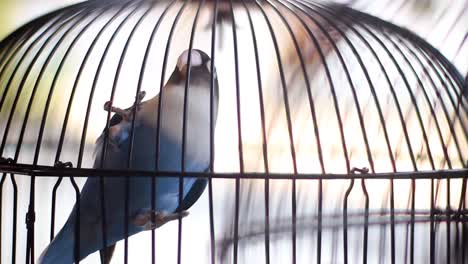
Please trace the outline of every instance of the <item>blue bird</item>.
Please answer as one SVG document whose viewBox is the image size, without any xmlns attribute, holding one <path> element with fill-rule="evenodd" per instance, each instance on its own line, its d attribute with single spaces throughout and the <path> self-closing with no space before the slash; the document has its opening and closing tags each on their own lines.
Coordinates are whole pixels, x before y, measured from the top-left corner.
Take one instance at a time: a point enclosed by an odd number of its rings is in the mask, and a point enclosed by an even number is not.
<svg viewBox="0 0 468 264">
<path fill-rule="evenodd" d="M 111 102 L 107 102 L 103 108 L 115 113 L 111 119 L 106 141 L 106 131 L 97 139 L 95 148 L 96 154 L 94 168 L 117 169 L 127 169 L 132 122 L 135 118 L 135 125 L 131 159 L 131 169 L 155 171 L 158 156 L 158 169 L 162 171 L 181 171 L 184 112 L 185 86 L 188 69 L 188 60 L 190 55 L 190 78 L 188 87 L 185 123 L 186 127 L 185 158 L 185 171 L 201 172 L 209 170 L 210 158 L 210 100 L 213 95 L 213 126 L 215 126 L 218 108 L 218 83 L 215 69 L 211 72 L 211 59 L 202 51 L 193 49 L 185 51 L 179 56 L 176 67 L 160 94 L 143 102 L 144 91 L 138 95 L 136 107 L 124 110 L 113 106 Z M 79 222 L 79 254 L 78 259 L 82 260 L 91 253 L 101 250 L 101 256 L 106 255 L 106 262 L 109 262 L 116 242 L 125 238 L 125 219 L 128 219 L 128 235 L 131 236 L 145 230 L 157 228 L 169 221 L 186 216 L 188 210 L 202 194 L 207 184 L 207 180 L 200 178 L 184 178 L 183 187 L 182 202 L 179 206 L 179 178 L 157 177 L 155 188 L 155 211 L 151 210 L 151 178 L 134 176 L 128 180 L 124 177 L 105 178 L 103 182 L 105 213 L 105 229 L 107 243 L 104 248 L 103 239 L 101 201 L 101 185 L 99 177 L 89 177 L 80 193 Z M 40 257 L 38 263 L 43 264 L 65 264 L 74 262 L 75 231 L 77 226 L 77 209 L 76 204 L 66 223 Z M 162 93 L 161 104 L 159 142 L 159 156 L 156 149 L 159 98 Z M 126 184 L 128 182 L 129 214 L 125 213 L 125 202 Z M 107 150 L 101 166 L 103 144 L 107 142 Z M 211 93 L 211 77 L 212 73 L 214 78 L 214 89 Z"/>
</svg>

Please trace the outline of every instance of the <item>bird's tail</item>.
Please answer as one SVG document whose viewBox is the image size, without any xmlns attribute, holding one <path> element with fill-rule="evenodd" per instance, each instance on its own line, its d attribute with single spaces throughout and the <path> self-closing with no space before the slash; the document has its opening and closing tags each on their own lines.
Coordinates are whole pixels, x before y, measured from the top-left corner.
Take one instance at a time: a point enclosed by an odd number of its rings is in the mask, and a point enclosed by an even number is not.
<svg viewBox="0 0 468 264">
<path fill-rule="evenodd" d="M 46 248 L 41 255 L 36 263 L 41 264 L 69 264 L 73 263 L 74 259 L 74 241 L 73 228 L 71 228 L 71 225 L 66 225 L 57 235 L 53 240 Z"/>
</svg>

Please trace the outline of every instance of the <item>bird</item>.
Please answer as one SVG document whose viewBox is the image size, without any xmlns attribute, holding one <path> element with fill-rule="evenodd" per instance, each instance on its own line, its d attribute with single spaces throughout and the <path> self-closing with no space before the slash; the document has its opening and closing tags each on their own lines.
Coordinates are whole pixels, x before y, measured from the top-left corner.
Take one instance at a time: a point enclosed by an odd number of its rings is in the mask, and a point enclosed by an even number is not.
<svg viewBox="0 0 468 264">
<path fill-rule="evenodd" d="M 152 171 L 156 170 L 181 172 L 183 160 L 186 172 L 209 172 L 211 157 L 210 148 L 211 134 L 216 124 L 219 98 L 218 80 L 215 68 L 209 56 L 203 51 L 196 49 L 190 49 L 182 52 L 177 61 L 176 67 L 158 95 L 146 101 L 142 101 L 146 94 L 143 90 L 138 93 L 134 106 L 125 110 L 112 105 L 111 101 L 104 103 L 104 109 L 114 113 L 109 122 L 109 127 L 96 139 L 94 168 L 109 169 L 128 169 L 129 150 L 133 140 L 130 169 Z M 155 181 L 155 210 L 152 210 L 152 177 L 133 176 L 129 177 L 105 177 L 101 186 L 100 177 L 89 177 L 81 190 L 79 200 L 79 255 L 76 259 L 81 260 L 100 249 L 102 258 L 106 254 L 105 261 L 109 263 L 116 243 L 126 237 L 124 223 L 128 222 L 128 237 L 146 230 L 158 228 L 168 222 L 188 215 L 187 211 L 200 197 L 207 185 L 207 178 L 184 177 L 183 186 L 182 201 L 179 205 L 179 177 L 157 177 Z M 72 263 L 75 259 L 75 231 L 77 226 L 77 206 L 76 203 L 65 224 L 56 236 L 43 252 L 38 260 L 39 264 Z M 103 230 L 101 204 L 101 187 L 104 191 L 105 226 L 107 245 L 103 245 Z M 125 209 L 125 199 L 126 187 L 128 187 L 128 216 Z M 185 121 L 185 153 L 183 158 L 182 153 L 184 132 L 183 125 Z M 157 151 L 158 123 L 160 124 L 159 135 L 159 152 Z M 103 144 L 107 144 L 107 149 L 103 159 Z"/>
</svg>

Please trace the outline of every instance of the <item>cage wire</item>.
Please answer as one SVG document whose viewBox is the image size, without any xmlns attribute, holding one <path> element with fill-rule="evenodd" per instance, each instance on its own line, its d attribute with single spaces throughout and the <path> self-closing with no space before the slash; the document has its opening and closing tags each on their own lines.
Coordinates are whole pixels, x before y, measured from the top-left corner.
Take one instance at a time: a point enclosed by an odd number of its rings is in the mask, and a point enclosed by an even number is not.
<svg viewBox="0 0 468 264">
<path fill-rule="evenodd" d="M 65 223 L 74 206 L 80 215 L 80 191 L 87 178 L 109 183 L 114 179 L 125 179 L 127 186 L 138 178 L 148 179 L 152 197 L 161 178 L 174 179 L 180 185 L 176 195 L 181 206 L 186 179 L 207 179 L 207 188 L 189 210 L 191 214 L 151 231 L 138 233 L 118 244 L 112 259 L 113 263 L 311 263 L 466 263 L 468 249 L 466 180 L 468 176 L 468 97 L 466 80 L 447 58 L 422 38 L 408 30 L 344 5 L 298 0 L 269 0 L 131 1 L 84 1 L 45 15 L 23 26 L 0 42 L 0 129 L 2 137 L 0 148 L 0 222 L 0 260 L 6 263 L 34 263 Z M 152 140 L 138 138 L 134 132 L 144 90 L 146 99 L 159 94 L 159 106 L 166 100 L 162 94 L 180 55 L 186 50 L 192 53 L 203 50 L 211 59 L 206 85 L 210 92 L 208 101 L 191 96 L 196 72 L 190 67 L 192 55 L 188 57 L 182 114 L 173 118 L 180 121 L 177 142 L 172 144 L 176 165 L 164 170 L 164 154 L 159 146 L 160 126 L 176 121 L 166 117 L 163 106 L 157 109 L 158 117 Z M 111 245 L 107 228 L 91 230 L 77 216 L 73 239 L 73 260 L 83 263 L 110 262 L 110 254 L 81 256 L 83 231 L 94 232 L 100 246 L 94 252 Z M 129 125 L 129 135 L 122 148 L 126 149 L 122 164 L 107 165 L 107 155 L 112 152 L 113 131 L 123 124 Z M 210 114 L 205 117 L 206 134 L 193 140 L 190 120 L 192 104 L 204 105 Z M 205 160 L 204 168 L 191 169 L 186 163 L 192 140 L 205 143 L 199 148 Z M 125 208 L 125 219 L 130 217 L 129 201 L 139 195 L 126 187 L 119 208 Z M 155 150 L 148 159 L 152 165 L 147 168 L 134 161 L 142 149 Z M 105 216 L 109 212 L 104 201 L 107 196 L 100 190 L 96 203 Z M 94 157 L 95 141 L 102 132 L 104 139 L 103 147 Z M 112 114 L 110 106 L 132 106 L 124 113 Z M 361 1 L 350 1 L 364 11 L 373 10 Z M 125 234 L 129 236 L 132 223 L 125 220 Z M 156 202 L 152 202 L 146 206 L 156 210 Z M 463 18 L 463 12 L 455 20 L 454 25 Z M 465 43 L 466 35 L 454 57 Z"/>
</svg>

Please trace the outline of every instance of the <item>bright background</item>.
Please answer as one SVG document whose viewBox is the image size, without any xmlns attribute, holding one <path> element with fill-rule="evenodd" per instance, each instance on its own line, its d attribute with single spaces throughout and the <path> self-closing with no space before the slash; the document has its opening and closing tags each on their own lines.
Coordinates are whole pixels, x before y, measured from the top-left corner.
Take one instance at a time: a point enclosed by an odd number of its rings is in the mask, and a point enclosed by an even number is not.
<svg viewBox="0 0 468 264">
<path fill-rule="evenodd" d="M 439 49 L 465 74 L 468 68 L 468 47 L 466 43 L 466 34 L 468 26 L 467 1 L 455 1 L 354 1 L 355 7 L 414 30 L 417 33 Z M 207 257 L 209 252 L 208 229 L 208 218 L 206 214 L 208 201 L 207 191 L 191 211 L 191 215 L 184 222 L 183 262 L 188 263 L 195 259 L 199 260 Z M 27 0 L 18 1 L 0 0 L 0 39 L 4 38 L 16 28 L 40 15 L 77 1 L 41 1 Z M 237 170 L 238 163 L 228 163 L 236 160 L 237 152 L 228 150 L 235 150 L 237 141 L 227 139 L 236 137 L 234 127 L 230 127 L 225 121 L 225 126 L 220 125 L 217 129 L 217 142 L 224 142 L 228 148 L 216 150 L 218 156 L 224 154 L 225 160 L 217 160 L 216 167 L 217 171 L 230 170 Z M 176 239 L 177 225 L 174 221 L 158 231 L 158 241 L 156 250 L 159 263 L 174 263 L 176 254 Z M 147 264 L 149 256 L 149 245 L 142 245 L 141 241 L 148 241 L 149 232 L 131 238 L 130 255 Z M 64 213 L 57 216 L 57 228 L 63 223 L 74 200 L 72 189 L 68 182 L 59 193 L 60 197 L 65 197 L 57 210 Z M 289 240 L 285 239 L 272 248 L 275 263 L 287 263 L 290 257 Z M 262 262 L 263 245 L 253 243 L 253 247 L 245 247 L 241 263 Z M 232 219 L 222 219 L 232 216 L 228 209 L 233 205 L 219 202 L 214 209 L 218 220 L 216 230 L 229 230 L 222 224 Z M 215 186 L 215 197 L 220 198 L 233 193 L 233 181 L 218 181 Z M 49 230 L 38 230 L 36 254 L 47 244 Z M 290 163 L 282 155 L 274 161 L 275 169 L 282 171 L 290 171 Z M 403 182 L 399 189 L 401 197 L 397 202 L 397 206 L 405 207 L 409 183 Z M 338 193 L 347 187 L 347 182 L 340 185 L 334 185 L 329 189 L 329 193 Z M 286 206 L 278 209 L 278 215 L 289 211 L 289 203 L 276 201 L 272 197 L 272 202 Z M 113 263 L 122 263 L 122 243 L 120 243 Z M 24 229 L 23 217 L 25 208 L 21 208 L 18 215 L 18 229 Z M 264 212 L 260 210 L 242 217 L 240 221 L 256 218 Z M 23 259 L 24 239 L 20 239 L 18 250 L 19 264 Z M 374 182 L 373 193 L 384 192 L 383 186 L 379 186 L 380 182 Z M 28 192 L 22 192 L 20 199 L 22 205 L 27 204 Z M 28 182 L 18 179 L 19 189 L 27 190 Z M 47 226 L 48 221 L 39 216 L 37 226 Z M 97 263 L 98 257 L 94 255 L 82 263 Z M 11 195 L 11 186 L 8 181 L 4 190 L 7 197 Z M 278 190 L 291 187 L 287 182 L 278 183 Z M 8 239 L 2 237 L 4 252 L 8 252 Z M 417 205 L 426 208 L 428 200 L 423 197 Z M 324 241 L 324 247 L 328 247 L 332 244 L 329 234 Z M 429 182 L 427 181 L 420 185 L 418 190 L 426 190 Z M 259 181 L 257 194 L 261 196 L 263 191 L 260 187 L 264 183 Z M 100 124 L 92 127 L 97 133 L 103 128 Z M 381 201 L 371 201 L 371 206 L 379 207 Z M 129 96 L 120 96 L 124 99 L 122 105 L 127 105 Z M 304 159 L 302 163 L 305 167 L 314 165 Z M 3 226 L 8 226 L 9 214 L 4 213 L 2 217 L 8 217 Z M 44 195 L 40 201 L 46 203 L 51 200 Z M 225 115 L 233 116 L 235 108 L 227 107 L 232 111 Z M 333 141 L 336 135 L 330 133 L 328 141 Z M 251 162 L 252 167 L 259 164 L 258 159 Z M 300 245 L 309 245 L 314 242 L 307 240 Z M 421 243 L 427 242 L 427 237 L 421 237 Z M 100 104 L 96 111 L 103 115 Z M 232 68 L 225 66 L 227 70 L 222 72 L 232 72 Z M 332 196 L 328 204 L 336 204 Z M 332 254 L 325 254 L 324 258 L 333 258 Z M 309 157 L 305 147 L 303 157 Z M 308 186 L 315 189 L 317 184 L 313 183 Z M 456 195 L 458 190 L 454 187 L 452 195 Z M 378 251 L 369 251 L 373 257 Z M 306 188 L 308 183 L 303 182 L 301 185 Z M 258 143 L 256 135 L 251 137 Z M 217 236 L 221 236 L 223 232 L 217 232 Z M 358 204 L 362 201 L 355 197 Z M 285 134 L 278 134 L 279 139 Z M 306 248 L 301 251 L 308 253 Z M 373 240 L 378 241 L 377 235 Z M 106 100 L 102 94 L 102 101 Z M 228 101 L 224 105 L 233 103 Z M 306 263 L 308 259 L 301 259 Z M 421 191 L 420 195 L 427 194 Z M 257 112 L 251 112 L 253 116 Z M 376 242 L 370 246 L 376 246 Z M 5 231 L 2 236 L 6 236 Z"/>
</svg>

